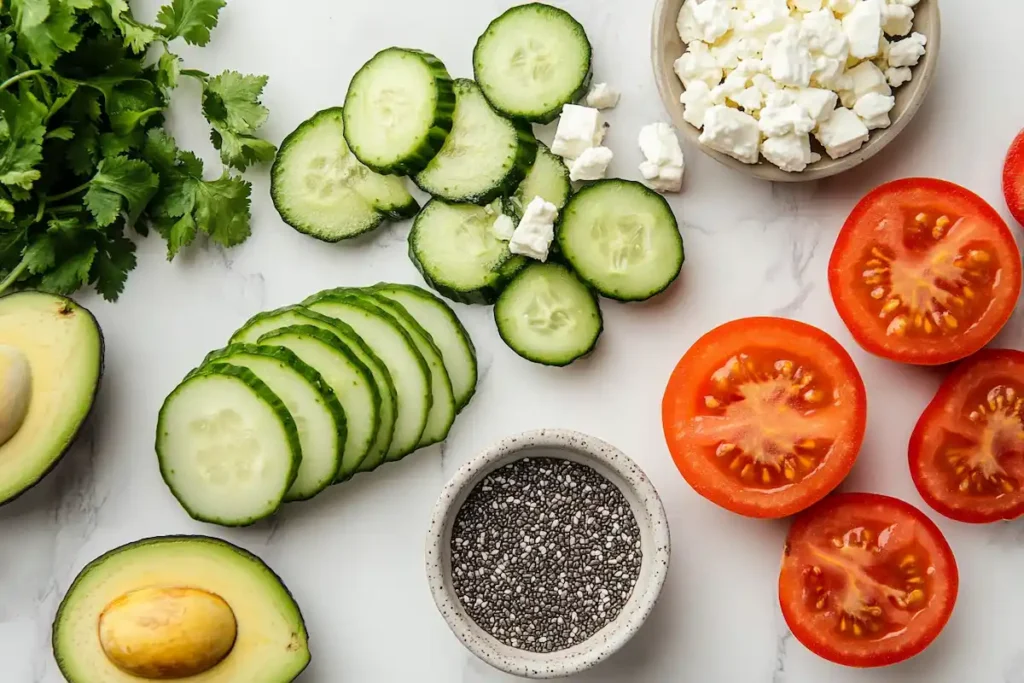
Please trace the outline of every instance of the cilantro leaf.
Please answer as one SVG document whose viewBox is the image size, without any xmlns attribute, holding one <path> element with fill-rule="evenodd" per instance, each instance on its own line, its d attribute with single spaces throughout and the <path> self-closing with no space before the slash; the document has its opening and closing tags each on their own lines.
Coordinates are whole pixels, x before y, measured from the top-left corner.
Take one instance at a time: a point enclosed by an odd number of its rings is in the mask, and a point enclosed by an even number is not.
<svg viewBox="0 0 1024 683">
<path fill-rule="evenodd" d="M 217 25 L 219 12 L 226 4 L 225 0 L 173 0 L 171 4 L 163 6 L 158 13 L 157 22 L 161 24 L 161 33 L 168 41 L 181 36 L 187 42 L 194 45 L 203 46 L 209 43 L 211 30 Z"/>
<path fill-rule="evenodd" d="M 276 151 L 274 145 L 253 135 L 267 119 L 268 111 L 260 102 L 260 97 L 267 82 L 266 76 L 248 76 L 232 71 L 226 71 L 216 77 L 204 79 L 203 112 L 212 127 L 211 140 L 220 153 L 224 164 L 242 170 L 253 164 L 272 160 Z"/>
<path fill-rule="evenodd" d="M 182 249 L 190 245 L 193 241 L 197 234 L 197 227 L 194 219 L 191 214 L 186 214 L 173 224 L 169 230 L 167 235 L 168 247 L 168 260 L 172 260 Z"/>
<path fill-rule="evenodd" d="M 89 188 L 84 197 L 84 203 L 101 227 L 112 224 L 122 212 L 127 212 L 129 225 L 140 215 L 159 186 L 159 178 L 144 161 L 118 156 L 105 159 L 100 163 L 98 171 L 89 184 Z"/>
<path fill-rule="evenodd" d="M 115 301 L 122 292 L 129 272 L 136 267 L 135 244 L 130 240 L 125 238 L 120 228 L 107 235 L 102 247 L 97 252 L 92 268 L 92 276 L 95 281 L 96 290 L 108 301 Z"/>
<path fill-rule="evenodd" d="M 41 274 L 49 270 L 55 265 L 56 259 L 56 251 L 53 239 L 48 235 L 44 235 L 26 249 L 23 257 L 24 261 L 27 265 L 27 271 L 31 274 L 36 275 Z"/>
<path fill-rule="evenodd" d="M 127 0 L 101 0 L 109 9 L 111 17 L 115 25 L 124 34 L 124 45 L 137 54 L 141 54 L 157 38 L 157 33 L 153 28 L 135 21 L 131 13 Z"/>
<path fill-rule="evenodd" d="M 231 175 L 226 169 L 220 179 L 213 181 L 197 183 L 194 216 L 200 228 L 209 235 L 211 239 L 222 246 L 229 247 L 242 243 L 251 235 L 250 220 L 250 203 L 251 185 L 239 177 Z"/>
<path fill-rule="evenodd" d="M 156 83 L 158 87 L 166 92 L 174 89 L 177 85 L 181 71 L 181 59 L 176 55 L 168 51 L 164 51 L 159 58 L 156 67 Z"/>
<path fill-rule="evenodd" d="M 40 282 L 40 288 L 46 291 L 65 295 L 70 294 L 89 283 L 90 279 L 90 272 L 97 253 L 97 248 L 93 245 L 64 258 L 63 262 L 44 276 Z"/>
<path fill-rule="evenodd" d="M 227 165 L 243 171 L 251 165 L 270 162 L 274 159 L 276 152 L 276 147 L 270 142 L 253 136 L 236 134 L 227 130 L 219 130 L 215 128 L 211 133 L 211 141 L 216 149 L 220 151 L 222 161 Z"/>
<path fill-rule="evenodd" d="M 31 92 L 26 91 L 18 98 L 8 91 L 0 92 L 0 111 L 6 130 L 4 135 L 0 136 L 0 184 L 17 187 L 23 190 L 30 190 L 33 184 L 40 176 L 40 171 L 36 168 L 42 160 L 42 143 L 46 130 L 44 123 L 47 109 Z"/>
<path fill-rule="evenodd" d="M 73 51 L 81 39 L 81 34 L 73 30 L 77 20 L 74 9 L 58 0 L 33 0 L 21 2 L 25 9 L 21 16 L 21 23 L 18 40 L 19 47 L 23 47 L 33 62 L 45 67 L 51 67 L 63 53 Z M 40 23 L 32 23 L 42 12 L 41 7 L 45 7 L 45 15 Z"/>
</svg>

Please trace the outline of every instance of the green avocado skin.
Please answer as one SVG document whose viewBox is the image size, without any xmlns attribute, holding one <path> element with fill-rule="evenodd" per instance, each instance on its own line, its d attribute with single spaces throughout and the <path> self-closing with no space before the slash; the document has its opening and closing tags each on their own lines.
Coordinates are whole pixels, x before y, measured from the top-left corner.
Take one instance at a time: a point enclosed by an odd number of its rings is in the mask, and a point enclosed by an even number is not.
<svg viewBox="0 0 1024 683">
<path fill-rule="evenodd" d="M 92 393 L 87 399 L 89 403 L 89 407 L 73 437 L 65 444 L 58 455 L 54 457 L 50 465 L 33 481 L 27 484 L 24 488 L 5 499 L 0 500 L 0 508 L 16 500 L 40 483 L 59 464 L 70 449 L 74 446 L 82 432 L 84 426 L 88 424 L 93 414 L 105 369 L 105 339 L 101 327 L 93 314 L 87 309 L 79 305 L 69 298 L 54 294 L 45 293 L 56 301 L 62 301 L 70 309 L 81 315 L 87 316 L 97 334 L 99 352 L 97 361 L 98 367 L 97 380 Z M 16 292 L 0 298 L 16 297 L 26 292 Z M 26 290 L 36 294 L 45 294 L 32 290 Z"/>
</svg>

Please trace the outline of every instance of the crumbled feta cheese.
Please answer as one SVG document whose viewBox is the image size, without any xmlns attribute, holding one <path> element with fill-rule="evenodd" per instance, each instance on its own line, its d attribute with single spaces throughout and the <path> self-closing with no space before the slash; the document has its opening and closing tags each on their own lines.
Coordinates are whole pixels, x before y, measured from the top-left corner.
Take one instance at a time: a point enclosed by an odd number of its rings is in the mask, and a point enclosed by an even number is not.
<svg viewBox="0 0 1024 683">
<path fill-rule="evenodd" d="M 705 43 L 696 41 L 689 44 L 688 49 L 674 64 L 674 69 L 678 77 L 685 87 L 695 80 L 702 80 L 710 87 L 715 87 L 720 83 L 723 77 L 723 70 L 718 64 Z"/>
<path fill-rule="evenodd" d="M 906 36 L 912 31 L 914 15 L 914 11 L 911 7 L 901 4 L 888 4 L 883 8 L 882 15 L 883 22 L 882 27 L 885 34 L 892 36 Z"/>
<path fill-rule="evenodd" d="M 895 98 L 873 92 L 865 95 L 858 100 L 854 108 L 855 113 L 862 119 L 869 130 L 888 127 L 891 123 L 889 113 L 895 107 Z"/>
<path fill-rule="evenodd" d="M 817 121 L 811 117 L 804 107 L 797 103 L 793 95 L 787 91 L 779 91 L 768 96 L 764 108 L 760 111 L 759 129 L 767 137 L 779 137 L 791 134 L 808 134 L 816 127 Z"/>
<path fill-rule="evenodd" d="M 769 137 L 763 142 L 761 151 L 766 160 L 787 172 L 802 172 L 813 160 L 810 144 L 810 138 L 808 134 L 790 134 L 785 136 Z"/>
<path fill-rule="evenodd" d="M 599 83 L 592 86 L 586 97 L 585 102 L 588 107 L 594 108 L 600 110 L 613 108 L 617 106 L 620 100 L 621 94 L 606 83 Z"/>
<path fill-rule="evenodd" d="M 509 242 L 510 253 L 524 255 L 540 261 L 546 261 L 554 235 L 554 224 L 558 214 L 557 207 L 538 196 L 533 199 L 527 207 Z"/>
<path fill-rule="evenodd" d="M 751 86 L 733 95 L 729 99 L 749 113 L 759 111 L 763 106 L 763 94 L 760 89 L 754 86 Z"/>
<path fill-rule="evenodd" d="M 838 102 L 838 96 L 834 91 L 817 88 L 803 88 L 795 93 L 796 102 L 806 111 L 808 115 L 818 123 L 825 121 L 830 117 Z"/>
<path fill-rule="evenodd" d="M 641 174 L 652 188 L 661 192 L 678 192 L 681 188 L 684 165 L 684 156 L 675 132 L 671 126 L 662 122 L 646 125 L 640 132 L 638 143 L 646 159 L 640 166 Z"/>
<path fill-rule="evenodd" d="M 776 91 L 780 89 L 777 83 L 768 76 L 764 74 L 755 74 L 751 80 L 753 85 L 766 95 Z"/>
<path fill-rule="evenodd" d="M 701 28 L 694 15 L 694 9 L 698 3 L 698 0 L 685 0 L 682 6 L 677 19 L 677 30 L 683 43 L 689 43 L 701 40 L 702 36 Z"/>
<path fill-rule="evenodd" d="M 757 119 L 741 111 L 717 104 L 706 112 L 704 128 L 699 141 L 710 148 L 731 156 L 744 163 L 753 164 L 757 163 L 759 155 L 760 135 Z"/>
<path fill-rule="evenodd" d="M 823 0 L 793 0 L 793 4 L 796 10 L 804 12 L 813 12 L 821 9 L 823 5 Z"/>
<path fill-rule="evenodd" d="M 732 28 L 732 3 L 728 0 L 704 0 L 692 8 L 693 18 L 700 32 L 700 39 L 707 43 L 714 43 Z"/>
<path fill-rule="evenodd" d="M 869 93 L 873 92 L 888 96 L 892 94 L 890 87 L 884 73 L 873 62 L 865 61 L 845 73 L 849 80 L 839 95 L 845 107 L 852 108 L 859 99 Z"/>
<path fill-rule="evenodd" d="M 799 28 L 791 25 L 782 31 L 773 34 L 767 39 L 764 50 L 764 61 L 773 79 L 779 84 L 806 88 L 810 83 L 811 74 L 815 67 L 808 41 L 802 36 Z"/>
<path fill-rule="evenodd" d="M 741 31 L 750 34 L 759 34 L 763 35 L 784 29 L 791 22 L 790 11 L 786 0 L 743 0 L 740 15 L 744 18 L 739 27 Z"/>
<path fill-rule="evenodd" d="M 882 34 L 882 19 L 881 0 L 860 0 L 856 5 L 842 20 L 843 29 L 848 38 L 850 55 L 858 59 L 869 59 L 874 57 L 878 54 L 879 44 Z"/>
<path fill-rule="evenodd" d="M 705 112 L 714 104 L 710 98 L 710 88 L 702 81 L 693 81 L 679 99 L 684 106 L 683 117 L 686 122 L 698 129 L 702 129 Z"/>
<path fill-rule="evenodd" d="M 604 136 L 604 128 L 602 124 L 600 112 L 596 109 L 589 107 L 567 104 L 563 108 L 551 149 L 553 153 L 567 159 L 574 159 L 580 156 L 586 149 L 600 145 Z"/>
<path fill-rule="evenodd" d="M 922 34 L 915 32 L 909 36 L 909 37 L 891 44 L 888 63 L 890 67 L 908 67 L 917 65 L 926 52 L 927 37 Z"/>
<path fill-rule="evenodd" d="M 764 39 L 756 34 L 746 34 L 733 32 L 726 38 L 711 47 L 710 51 L 719 66 L 726 70 L 736 68 L 741 61 L 753 59 L 759 61 L 764 48 Z"/>
<path fill-rule="evenodd" d="M 826 57 L 840 59 L 845 62 L 849 53 L 849 41 L 841 23 L 827 8 L 805 15 L 800 25 L 800 32 L 808 44 L 811 50 Z"/>
<path fill-rule="evenodd" d="M 820 87 L 836 90 L 841 89 L 843 84 L 846 66 L 847 58 L 833 58 L 818 55 L 815 59 L 815 66 L 812 76 L 812 83 Z"/>
<path fill-rule="evenodd" d="M 891 87 L 897 88 L 912 80 L 913 73 L 910 67 L 889 67 L 884 73 Z"/>
<path fill-rule="evenodd" d="M 598 180 L 604 178 L 614 155 L 608 147 L 592 147 L 585 150 L 570 166 L 570 179 L 574 182 L 581 181 Z"/>
<path fill-rule="evenodd" d="M 858 116 L 850 109 L 843 107 L 835 110 L 829 119 L 818 126 L 815 136 L 824 147 L 831 158 L 836 159 L 843 157 L 857 151 L 869 138 L 870 134 L 868 129 Z"/>
<path fill-rule="evenodd" d="M 509 241 L 512 237 L 516 227 L 512 218 L 504 214 L 500 214 L 493 223 L 492 230 L 493 234 L 499 239 L 503 241 Z"/>
<path fill-rule="evenodd" d="M 742 91 L 746 88 L 750 78 L 738 69 L 731 72 L 725 79 L 722 84 L 713 88 L 709 98 L 716 103 L 721 103 Z"/>
<path fill-rule="evenodd" d="M 829 8 L 836 14 L 843 15 L 849 13 L 855 6 L 858 0 L 829 0 Z"/>
</svg>

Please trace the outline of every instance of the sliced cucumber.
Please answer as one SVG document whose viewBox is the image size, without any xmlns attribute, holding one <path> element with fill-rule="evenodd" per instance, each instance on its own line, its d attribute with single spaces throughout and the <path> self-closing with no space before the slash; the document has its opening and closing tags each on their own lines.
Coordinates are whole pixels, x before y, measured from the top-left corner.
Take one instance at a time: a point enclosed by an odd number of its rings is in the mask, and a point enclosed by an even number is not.
<svg viewBox="0 0 1024 683">
<path fill-rule="evenodd" d="M 275 207 L 285 222 L 298 231 L 324 241 L 335 242 L 364 233 L 377 227 L 387 218 L 398 219 L 414 216 L 419 209 L 418 203 L 408 192 L 401 178 L 378 175 L 359 162 L 350 150 L 344 136 L 343 109 L 331 108 L 319 112 L 303 123 L 282 142 L 271 171 L 271 194 Z"/>
<path fill-rule="evenodd" d="M 227 365 L 215 365 L 191 374 L 167 397 L 159 413 L 156 448 L 162 477 L 183 508 L 196 520 L 227 526 L 246 526 L 271 515 L 278 509 L 295 480 L 301 463 L 301 447 L 296 425 L 282 400 L 249 369 Z"/>
<path fill-rule="evenodd" d="M 557 240 L 561 252 L 583 280 L 604 296 L 623 301 L 639 301 L 648 299 L 665 290 L 679 275 L 684 259 L 683 243 L 674 214 L 664 197 L 637 182 L 618 180 L 602 180 L 586 187 L 572 197 L 563 212 L 557 230 Z"/>
<path fill-rule="evenodd" d="M 446 438 L 455 420 L 456 406 L 452 384 L 440 350 L 429 333 L 402 304 L 382 295 L 371 289 L 364 292 L 373 299 L 374 303 L 392 315 L 404 328 L 429 367 L 430 373 L 432 401 L 426 425 L 417 446 L 422 448 L 442 441 Z"/>
<path fill-rule="evenodd" d="M 595 346 L 604 326 L 598 302 L 592 291 L 569 268 L 555 263 L 530 265 L 515 278 L 500 296 L 494 310 L 498 331 L 504 342 L 522 358 L 545 365 L 564 366 L 589 353 Z"/>
<path fill-rule="evenodd" d="M 338 319 L 351 326 L 386 364 L 394 381 L 397 403 L 395 431 L 388 453 L 388 460 L 397 460 L 417 449 L 426 425 L 432 402 L 430 370 L 408 333 L 393 317 L 366 297 L 348 290 L 321 292 L 304 301 L 303 305 L 318 313 Z"/>
<path fill-rule="evenodd" d="M 590 81 L 592 50 L 584 28 L 566 11 L 545 4 L 533 3 L 512 8 L 492 22 L 476 44 L 473 59 L 475 78 L 493 107 L 508 116 L 547 124 L 557 117 L 563 105 L 578 101 L 586 92 Z"/>
<path fill-rule="evenodd" d="M 379 174 L 413 175 L 424 169 L 443 146 L 452 126 L 455 103 L 452 80 L 443 64 L 435 56 L 416 50 L 389 48 L 379 53 L 360 69 L 350 83 L 344 109 L 345 136 L 353 153 L 364 164 Z"/>
<path fill-rule="evenodd" d="M 400 303 L 426 330 L 441 351 L 446 369 L 451 381 L 458 411 L 462 410 L 469 402 L 476 390 L 477 378 L 477 364 L 475 348 L 468 333 L 451 308 L 441 299 L 422 288 L 406 285 L 381 283 L 373 288 L 379 294 Z"/>
<path fill-rule="evenodd" d="M 522 121 L 514 122 L 497 114 L 488 103 L 476 83 L 466 79 L 457 79 L 454 84 L 456 103 L 453 128 L 440 152 L 414 180 L 421 189 L 436 197 L 452 202 L 487 203 L 500 196 L 511 192 L 523 179 L 536 158 L 537 142 L 529 123 Z"/>
<path fill-rule="evenodd" d="M 511 254 L 507 243 L 497 238 L 492 229 L 497 214 L 492 210 L 471 204 L 451 204 L 438 200 L 431 200 L 415 220 L 409 236 L 410 257 L 430 286 L 448 299 L 469 304 L 492 304 L 510 279 L 527 263 L 524 257 Z"/>
<path fill-rule="evenodd" d="M 515 218 L 520 220 L 527 205 L 537 196 L 553 204 L 561 211 L 568 201 L 572 191 L 569 170 L 561 158 L 553 154 L 546 145 L 539 143 L 538 152 L 534 163 L 526 177 L 506 202 Z"/>
<path fill-rule="evenodd" d="M 204 367 L 223 364 L 247 368 L 256 374 L 285 404 L 297 427 L 302 457 L 297 477 L 285 497 L 285 502 L 310 499 L 331 484 L 337 476 L 347 433 L 345 413 L 335 394 L 316 370 L 302 361 L 287 348 L 238 344 L 208 354 L 204 361 Z"/>
<path fill-rule="evenodd" d="M 337 336 L 359 360 L 369 369 L 380 396 L 379 427 L 372 447 L 357 471 L 364 472 L 374 469 L 386 460 L 393 436 L 396 417 L 396 390 L 388 368 L 353 329 L 341 321 L 314 312 L 300 306 L 292 306 L 258 314 L 252 318 L 232 336 L 231 343 L 257 343 L 261 336 L 271 331 L 294 325 L 311 325 L 331 332 Z M 345 470 L 344 462 L 338 476 L 341 481 L 348 478 L 356 472 Z"/>
<path fill-rule="evenodd" d="M 311 325 L 298 325 L 281 328 L 264 334 L 259 341 L 260 345 L 277 346 L 289 349 L 303 361 L 316 369 L 334 392 L 345 411 L 347 422 L 347 435 L 344 447 L 338 481 L 345 477 L 343 473 L 353 473 L 358 469 L 367 456 L 376 436 L 379 425 L 380 397 L 369 370 L 335 334 Z"/>
</svg>

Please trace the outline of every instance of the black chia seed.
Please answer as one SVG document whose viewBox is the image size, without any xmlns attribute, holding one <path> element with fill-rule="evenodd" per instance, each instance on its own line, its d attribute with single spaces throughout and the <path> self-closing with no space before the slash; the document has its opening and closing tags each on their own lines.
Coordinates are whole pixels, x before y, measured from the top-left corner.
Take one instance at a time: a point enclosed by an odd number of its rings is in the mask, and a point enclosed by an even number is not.
<svg viewBox="0 0 1024 683">
<path fill-rule="evenodd" d="M 568 460 L 549 458 L 524 458 L 492 472 L 473 489 L 456 516 L 451 539 L 451 564 L 454 589 L 466 612 L 481 628 L 508 646 L 543 653 L 568 649 L 586 640 L 619 616 L 638 579 L 642 558 L 639 527 L 626 499 L 615 485 L 591 468 Z"/>
</svg>

